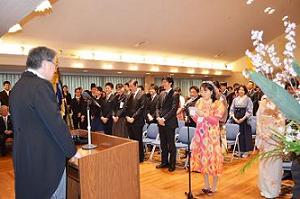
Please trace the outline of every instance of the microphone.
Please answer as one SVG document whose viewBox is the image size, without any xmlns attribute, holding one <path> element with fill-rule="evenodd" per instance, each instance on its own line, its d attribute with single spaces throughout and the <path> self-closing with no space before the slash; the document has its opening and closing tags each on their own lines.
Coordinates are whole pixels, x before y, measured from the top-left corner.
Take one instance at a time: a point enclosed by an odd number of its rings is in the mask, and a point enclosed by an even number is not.
<svg viewBox="0 0 300 199">
<path fill-rule="evenodd" d="M 91 96 L 88 92 L 87 93 L 86 91 L 82 93 L 82 96 L 85 101 L 90 101 L 100 108 L 101 108 L 101 105 L 92 97 Z"/>
</svg>

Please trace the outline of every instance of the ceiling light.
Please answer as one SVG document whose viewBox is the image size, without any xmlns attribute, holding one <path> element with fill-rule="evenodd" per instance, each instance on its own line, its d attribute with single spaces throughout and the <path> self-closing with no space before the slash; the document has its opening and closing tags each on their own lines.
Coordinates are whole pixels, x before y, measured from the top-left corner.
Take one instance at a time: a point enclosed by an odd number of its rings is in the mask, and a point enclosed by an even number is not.
<svg viewBox="0 0 300 199">
<path fill-rule="evenodd" d="M 247 0 L 246 4 L 249 5 L 253 3 L 255 1 L 253 0 Z"/>
<path fill-rule="evenodd" d="M 268 8 L 265 8 L 264 12 L 270 15 L 274 13 L 275 11 L 276 10 L 270 7 L 266 7 Z"/>
<path fill-rule="evenodd" d="M 22 30 L 22 28 L 20 24 L 15 24 L 15 25 L 11 27 L 8 31 L 10 33 L 18 32 L 18 31 Z"/>
<path fill-rule="evenodd" d="M 95 52 L 94 55 L 94 59 L 98 60 L 111 61 L 120 61 L 121 59 L 120 60 L 120 55 L 118 54 L 113 53 L 101 52 Z"/>
<path fill-rule="evenodd" d="M 138 66 L 137 65 L 133 65 L 129 67 L 129 70 L 136 71 L 138 70 Z"/>
<path fill-rule="evenodd" d="M 48 9 L 51 9 L 52 8 L 51 4 L 48 0 L 44 0 L 46 1 L 41 2 L 37 7 L 35 10 L 35 12 L 43 12 Z"/>
<path fill-rule="evenodd" d="M 102 67 L 102 69 L 109 70 L 109 69 L 113 69 L 113 65 L 111 64 L 103 64 Z"/>
<path fill-rule="evenodd" d="M 74 63 L 73 62 L 72 67 L 77 68 L 84 68 L 84 65 L 81 63 Z"/>
<path fill-rule="evenodd" d="M 134 63 L 144 63 L 144 58 L 143 56 L 128 54 L 122 54 L 121 57 L 121 61 L 125 62 Z"/>
<path fill-rule="evenodd" d="M 270 15 L 274 13 L 275 11 L 275 9 L 273 9 L 269 11 L 268 14 Z"/>
<path fill-rule="evenodd" d="M 222 71 L 217 71 L 213 74 L 218 75 L 222 75 Z"/>
<path fill-rule="evenodd" d="M 195 72 L 195 69 L 188 69 L 187 73 L 192 74 L 196 73 Z"/>
<path fill-rule="evenodd" d="M 169 71 L 173 73 L 178 73 L 178 68 L 173 68 Z"/>
<path fill-rule="evenodd" d="M 119 74 L 122 74 L 122 72 L 120 71 L 116 72 Z"/>
<path fill-rule="evenodd" d="M 167 58 L 166 61 L 166 65 L 175 66 L 182 66 L 183 64 L 183 60 L 175 58 Z"/>
<path fill-rule="evenodd" d="M 170 76 L 174 76 L 173 72 L 172 74 L 171 72 Z"/>
<path fill-rule="evenodd" d="M 209 74 L 209 70 L 202 70 L 202 72 L 200 73 L 205 74 Z"/>
<path fill-rule="evenodd" d="M 144 61 L 146 62 L 144 63 L 151 64 L 156 64 L 163 65 L 165 63 L 165 59 L 163 57 L 157 56 L 146 56 Z"/>
<path fill-rule="evenodd" d="M 157 66 L 152 66 L 151 71 L 156 72 L 160 71 L 159 70 L 159 67 Z"/>
<path fill-rule="evenodd" d="M 144 74 L 149 75 L 152 74 L 148 72 Z"/>
</svg>

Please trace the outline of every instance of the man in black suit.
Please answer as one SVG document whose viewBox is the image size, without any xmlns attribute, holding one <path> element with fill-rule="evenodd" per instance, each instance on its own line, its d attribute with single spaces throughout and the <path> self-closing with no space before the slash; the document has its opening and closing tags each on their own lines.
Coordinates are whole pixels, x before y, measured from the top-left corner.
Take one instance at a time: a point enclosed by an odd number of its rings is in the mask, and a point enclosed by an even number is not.
<svg viewBox="0 0 300 199">
<path fill-rule="evenodd" d="M 87 105 L 81 95 L 81 90 L 80 88 L 76 88 L 75 91 L 75 95 L 73 99 L 71 101 L 71 107 L 70 105 L 73 115 L 72 113 L 72 117 L 74 129 L 87 129 L 86 113 Z"/>
<path fill-rule="evenodd" d="M 149 91 L 150 95 L 148 100 L 146 112 L 146 121 L 148 124 L 153 123 L 157 123 L 156 118 L 156 107 L 159 97 L 158 93 L 157 95 L 158 90 L 158 86 L 154 84 L 151 84 L 150 87 Z"/>
<path fill-rule="evenodd" d="M 186 114 L 185 115 L 185 125 L 188 126 L 192 127 L 196 127 L 196 124 L 191 117 L 189 113 L 189 107 L 195 107 L 196 102 L 197 102 L 200 97 L 199 92 L 200 91 L 198 87 L 196 86 L 191 86 L 189 90 L 190 92 L 190 99 L 186 101 L 185 105 L 184 106 L 184 110 Z"/>
<path fill-rule="evenodd" d="M 11 119 L 9 115 L 8 116 L 9 111 L 8 110 L 8 106 L 4 105 L 2 105 L 1 108 L 0 126 L 0 151 L 2 156 L 5 156 L 7 151 L 5 143 L 7 138 L 13 138 L 13 131 Z"/>
<path fill-rule="evenodd" d="M 144 154 L 142 136 L 143 131 L 142 130 L 145 123 L 144 118 L 145 111 L 146 105 L 146 96 L 144 92 L 140 90 L 137 89 L 139 83 L 135 80 L 131 80 L 129 83 L 129 88 L 131 92 L 131 93 L 126 104 L 126 117 L 128 130 L 129 138 L 135 140 L 139 142 L 139 152 L 140 162 L 144 162 Z"/>
<path fill-rule="evenodd" d="M 9 99 L 10 89 L 11 85 L 9 81 L 5 81 L 4 80 L 3 85 L 4 90 L 0 92 L 0 101 L 1 105 L 4 105 L 9 106 Z"/>
<path fill-rule="evenodd" d="M 13 88 L 10 94 L 10 108 L 13 124 L 14 135 L 13 154 L 13 159 L 15 175 L 15 193 L 16 198 L 66 198 L 66 174 L 65 169 L 67 159 L 75 155 L 76 150 L 69 131 L 59 111 L 56 98 L 51 81 L 56 68 L 56 55 L 55 51 L 46 47 L 38 47 L 30 50 L 26 63 L 27 68 Z"/>
<path fill-rule="evenodd" d="M 112 135 L 112 128 L 113 122 L 112 117 L 112 113 L 114 102 L 114 97 L 115 97 L 112 91 L 113 91 L 114 85 L 111 83 L 109 82 L 105 84 L 105 92 L 106 96 L 102 101 L 102 111 L 100 117 L 101 121 L 103 125 L 105 134 Z"/>
<path fill-rule="evenodd" d="M 176 117 L 176 113 L 179 106 L 179 95 L 175 93 L 172 88 L 174 83 L 172 77 L 163 77 L 162 80 L 162 84 L 165 90 L 165 91 L 161 92 L 157 105 L 156 112 L 156 116 L 159 127 L 160 141 L 162 153 L 161 154 L 161 164 L 155 168 L 162 168 L 169 167 L 169 171 L 172 172 L 175 170 L 176 158 L 175 135 L 175 130 L 178 126 L 178 122 Z M 170 154 L 170 160 L 167 159 Z"/>
</svg>

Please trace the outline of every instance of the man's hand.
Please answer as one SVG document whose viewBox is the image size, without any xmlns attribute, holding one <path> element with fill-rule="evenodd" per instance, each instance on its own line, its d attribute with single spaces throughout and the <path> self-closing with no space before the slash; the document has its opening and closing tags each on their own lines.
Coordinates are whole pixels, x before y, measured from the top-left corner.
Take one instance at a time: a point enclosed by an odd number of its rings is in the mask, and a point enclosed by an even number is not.
<svg viewBox="0 0 300 199">
<path fill-rule="evenodd" d="M 119 117 L 112 116 L 114 123 L 118 123 L 117 122 L 119 118 Z"/>
<path fill-rule="evenodd" d="M 13 131 L 11 130 L 5 130 L 4 133 L 8 135 L 13 133 Z"/>
<path fill-rule="evenodd" d="M 102 116 L 101 118 L 100 118 L 103 123 L 106 124 L 108 120 L 108 118 Z"/>
</svg>

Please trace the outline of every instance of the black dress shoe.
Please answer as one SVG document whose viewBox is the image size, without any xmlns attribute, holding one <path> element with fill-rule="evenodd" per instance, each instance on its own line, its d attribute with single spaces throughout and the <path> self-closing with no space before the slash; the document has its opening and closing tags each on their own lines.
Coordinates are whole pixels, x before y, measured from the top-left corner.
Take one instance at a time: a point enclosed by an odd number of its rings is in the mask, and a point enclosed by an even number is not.
<svg viewBox="0 0 300 199">
<path fill-rule="evenodd" d="M 170 167 L 169 166 L 169 164 L 160 164 L 156 166 L 157 169 L 164 168 Z"/>
<path fill-rule="evenodd" d="M 176 171 L 175 170 L 175 166 L 170 166 L 168 170 L 170 172 Z"/>
</svg>

